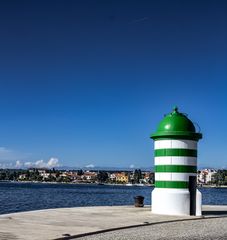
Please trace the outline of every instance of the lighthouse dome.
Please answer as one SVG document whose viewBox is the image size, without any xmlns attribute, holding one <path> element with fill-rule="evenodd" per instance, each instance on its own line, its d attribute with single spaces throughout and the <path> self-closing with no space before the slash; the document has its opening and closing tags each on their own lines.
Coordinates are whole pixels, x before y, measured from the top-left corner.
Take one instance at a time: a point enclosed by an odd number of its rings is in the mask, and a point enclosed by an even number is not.
<svg viewBox="0 0 227 240">
<path fill-rule="evenodd" d="M 161 122 L 159 124 L 156 133 L 152 134 L 151 138 L 155 140 L 156 139 L 186 139 L 197 140 L 203 137 L 201 133 L 197 133 L 194 125 L 190 119 L 184 114 L 179 112 L 177 107 L 174 107 L 173 111 L 169 114 L 165 116 Z"/>
</svg>

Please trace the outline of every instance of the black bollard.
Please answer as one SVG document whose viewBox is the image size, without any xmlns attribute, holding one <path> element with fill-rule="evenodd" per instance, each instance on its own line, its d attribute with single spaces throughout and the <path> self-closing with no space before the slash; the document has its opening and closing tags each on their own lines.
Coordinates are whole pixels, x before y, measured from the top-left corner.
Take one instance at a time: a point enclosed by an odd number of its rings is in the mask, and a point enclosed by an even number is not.
<svg viewBox="0 0 227 240">
<path fill-rule="evenodd" d="M 144 207 L 144 197 L 142 196 L 135 196 L 134 198 L 135 202 L 134 206 L 135 204 L 135 207 Z"/>
</svg>

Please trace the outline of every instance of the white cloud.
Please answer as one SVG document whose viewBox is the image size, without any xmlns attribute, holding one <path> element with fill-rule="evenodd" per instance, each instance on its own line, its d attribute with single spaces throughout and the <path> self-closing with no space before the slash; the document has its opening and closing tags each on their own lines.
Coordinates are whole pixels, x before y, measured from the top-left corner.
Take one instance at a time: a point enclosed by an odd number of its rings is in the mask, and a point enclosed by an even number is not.
<svg viewBox="0 0 227 240">
<path fill-rule="evenodd" d="M 34 161 L 36 162 L 26 161 L 31 154 L 26 153 L 21 153 L 17 151 L 1 146 L 0 147 L 0 168 L 28 168 L 32 167 L 43 168 L 52 168 L 60 166 L 58 158 L 52 157 L 47 161 L 42 160 Z"/>
<path fill-rule="evenodd" d="M 54 157 L 50 158 L 46 163 L 44 160 L 39 160 L 35 162 L 26 162 L 25 161 L 24 166 L 28 168 L 32 167 L 39 168 L 51 168 L 58 167 L 60 166 L 58 158 L 55 158 Z"/>
<path fill-rule="evenodd" d="M 53 157 L 49 159 L 48 163 L 47 163 L 50 168 L 57 167 L 59 167 L 60 166 L 58 158 L 55 158 Z"/>
<path fill-rule="evenodd" d="M 35 162 L 34 165 L 35 167 L 42 168 L 46 168 L 47 167 L 47 163 L 44 162 L 44 160 L 39 160 Z"/>
<path fill-rule="evenodd" d="M 15 166 L 17 168 L 21 168 L 23 165 L 23 163 L 19 160 L 17 160 Z"/>
<path fill-rule="evenodd" d="M 34 164 L 31 162 L 26 162 L 25 161 L 24 166 L 28 168 L 32 166 Z"/>
<path fill-rule="evenodd" d="M 135 168 L 135 166 L 136 165 L 132 164 L 128 167 L 131 168 Z"/>
<path fill-rule="evenodd" d="M 96 166 L 94 164 L 90 164 L 84 167 L 88 168 L 94 168 Z"/>
</svg>

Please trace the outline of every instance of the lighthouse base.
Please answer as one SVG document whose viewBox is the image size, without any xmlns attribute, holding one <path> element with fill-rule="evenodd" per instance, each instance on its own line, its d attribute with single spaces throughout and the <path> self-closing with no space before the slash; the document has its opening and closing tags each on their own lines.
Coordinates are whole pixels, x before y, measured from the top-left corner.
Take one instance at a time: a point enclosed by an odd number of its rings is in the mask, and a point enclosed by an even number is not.
<svg viewBox="0 0 227 240">
<path fill-rule="evenodd" d="M 188 189 L 177 189 L 159 188 L 155 188 L 152 192 L 152 213 L 158 214 L 171 215 L 190 215 L 190 193 Z M 201 216 L 201 201 L 202 197 L 200 192 L 197 189 L 196 196 L 196 216 Z"/>
</svg>

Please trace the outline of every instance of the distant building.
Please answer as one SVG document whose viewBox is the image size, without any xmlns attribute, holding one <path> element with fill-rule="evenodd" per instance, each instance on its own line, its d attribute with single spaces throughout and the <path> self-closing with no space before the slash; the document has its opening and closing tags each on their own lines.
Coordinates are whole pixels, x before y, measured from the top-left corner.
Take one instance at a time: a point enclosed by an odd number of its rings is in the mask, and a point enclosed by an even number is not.
<svg viewBox="0 0 227 240">
<path fill-rule="evenodd" d="M 199 171 L 198 170 L 197 177 L 197 183 L 200 184 L 207 184 L 214 181 L 214 176 L 217 172 L 216 170 L 212 169 L 204 169 Z"/>
<path fill-rule="evenodd" d="M 81 177 L 83 180 L 92 181 L 96 181 L 97 179 L 97 174 L 98 173 L 94 172 L 87 171 L 85 172 L 84 173 Z"/>
<path fill-rule="evenodd" d="M 49 170 L 46 168 L 30 168 L 27 170 L 31 173 L 35 173 L 38 172 L 40 174 L 45 173 Z"/>
<path fill-rule="evenodd" d="M 127 173 L 123 172 L 119 173 L 115 173 L 116 181 L 116 182 L 127 183 L 128 183 L 129 178 Z"/>
<path fill-rule="evenodd" d="M 25 180 L 26 178 L 26 174 L 22 174 L 20 175 L 19 175 L 18 179 L 21 180 Z"/>
<path fill-rule="evenodd" d="M 48 179 L 50 175 L 50 173 L 43 172 L 39 174 L 43 179 Z"/>
<path fill-rule="evenodd" d="M 60 177 L 68 177 L 70 175 L 66 172 L 62 172 L 60 175 Z"/>
<path fill-rule="evenodd" d="M 144 183 L 153 183 L 154 181 L 154 173 L 150 172 L 145 172 L 143 175 L 143 179 L 142 179 Z"/>
<path fill-rule="evenodd" d="M 115 184 L 116 181 L 116 177 L 117 173 L 109 173 L 108 175 L 110 182 L 114 182 Z"/>
</svg>

